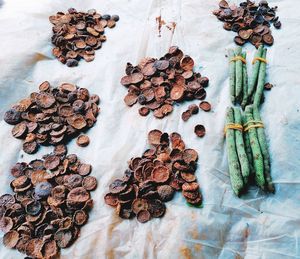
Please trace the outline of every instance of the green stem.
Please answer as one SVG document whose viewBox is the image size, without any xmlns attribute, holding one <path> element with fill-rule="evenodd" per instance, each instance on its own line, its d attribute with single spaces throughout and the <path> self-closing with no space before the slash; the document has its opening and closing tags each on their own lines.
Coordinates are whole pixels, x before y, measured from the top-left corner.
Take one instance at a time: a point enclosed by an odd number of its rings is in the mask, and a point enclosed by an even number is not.
<svg viewBox="0 0 300 259">
<path fill-rule="evenodd" d="M 241 100 L 243 88 L 243 68 L 242 64 L 243 64 L 241 60 L 237 60 L 235 65 L 236 67 L 236 73 L 235 92 L 236 102 L 241 103 Z M 235 55 L 237 56 L 241 56 L 242 52 L 242 48 L 240 46 L 235 49 Z"/>
<path fill-rule="evenodd" d="M 230 94 L 232 103 L 235 103 L 235 61 L 231 61 L 234 57 L 234 51 L 231 49 L 228 50 L 229 64 L 229 78 Z"/>
<path fill-rule="evenodd" d="M 266 71 L 266 63 L 264 62 L 262 62 L 260 66 L 258 80 L 256 91 L 254 96 L 254 100 L 253 104 L 258 107 L 261 104 L 264 87 L 265 83 Z M 266 59 L 267 49 L 264 49 L 263 51 L 262 58 Z"/>
<path fill-rule="evenodd" d="M 244 109 L 247 104 L 248 98 L 248 77 L 247 68 L 247 64 L 244 64 L 243 62 L 243 97 L 241 105 L 243 109 Z M 246 60 L 246 52 L 243 52 L 242 55 L 245 60 Z"/>
<path fill-rule="evenodd" d="M 252 68 L 252 74 L 248 90 L 248 100 L 251 101 L 253 93 L 254 93 L 258 78 L 259 70 L 261 62 L 262 61 L 256 60 Z M 261 57 L 262 57 L 263 49 L 263 45 L 260 45 L 258 49 L 255 54 L 254 58 Z"/>
</svg>

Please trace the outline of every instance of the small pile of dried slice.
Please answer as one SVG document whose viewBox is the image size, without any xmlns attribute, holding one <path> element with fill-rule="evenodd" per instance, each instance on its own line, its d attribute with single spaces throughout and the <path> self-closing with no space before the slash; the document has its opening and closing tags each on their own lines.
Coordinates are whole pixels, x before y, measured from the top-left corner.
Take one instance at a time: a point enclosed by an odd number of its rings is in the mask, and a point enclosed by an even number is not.
<svg viewBox="0 0 300 259">
<path fill-rule="evenodd" d="M 272 45 L 274 41 L 270 27 L 272 22 L 276 29 L 281 28 L 281 23 L 278 16 L 276 14 L 277 7 L 269 7 L 267 0 L 261 0 L 258 5 L 251 1 L 247 1 L 240 3 L 239 7 L 233 4 L 229 5 L 227 1 L 221 0 L 219 3 L 219 8 L 212 13 L 217 16 L 218 19 L 224 22 L 223 28 L 226 30 L 230 30 L 239 34 L 234 38 L 235 44 L 242 45 L 249 41 L 252 45 L 253 44 L 256 48 L 263 43 L 267 45 Z"/>
<path fill-rule="evenodd" d="M 66 155 L 66 148 L 60 147 L 53 153 L 47 155 L 40 159 L 34 160 L 29 163 L 18 163 L 11 168 L 11 173 L 14 178 L 10 185 L 15 194 L 5 194 L 0 197 L 0 230 L 4 232 L 3 243 L 7 248 L 14 248 L 32 258 L 53 258 L 59 254 L 60 248 L 64 248 L 70 246 L 78 237 L 80 232 L 80 228 L 87 222 L 89 210 L 93 207 L 93 201 L 90 196 L 90 191 L 94 190 L 97 186 L 97 181 L 95 177 L 89 175 L 91 171 L 91 165 L 82 163 L 75 154 Z"/>
<path fill-rule="evenodd" d="M 100 110 L 98 106 L 100 100 L 98 95 L 90 95 L 89 91 L 85 88 L 81 88 L 69 83 L 64 83 L 56 88 L 51 87 L 48 81 L 44 81 L 39 87 L 39 92 L 32 92 L 29 97 L 21 100 L 5 113 L 4 120 L 9 124 L 13 125 L 12 134 L 15 138 L 24 139 L 23 149 L 26 153 L 31 154 L 35 153 L 38 149 L 39 145 L 55 145 L 66 142 L 89 128 L 93 127 Z"/>
<path fill-rule="evenodd" d="M 202 202 L 202 197 L 200 193 L 195 173 L 197 165 L 198 154 L 195 150 L 186 148 L 181 136 L 177 133 L 173 133 L 169 135 L 158 130 L 153 130 L 148 133 L 148 141 L 151 147 L 145 151 L 141 157 L 134 157 L 129 162 L 129 167 L 125 172 L 123 178 L 114 180 L 109 186 L 109 192 L 105 195 L 104 199 L 107 204 L 116 208 L 116 212 L 121 218 L 128 219 L 136 216 L 139 222 L 143 223 L 148 221 L 152 218 L 162 217 L 166 209 L 165 202 L 169 201 L 173 198 L 174 192 L 182 190 L 182 193 L 188 203 L 199 206 Z"/>
<path fill-rule="evenodd" d="M 155 117 L 160 119 L 166 116 L 172 112 L 174 103 L 179 103 L 188 100 L 190 101 L 196 99 L 202 100 L 206 98 L 206 91 L 204 88 L 208 86 L 209 81 L 207 77 L 202 77 L 201 74 L 193 71 L 194 65 L 194 61 L 190 56 L 186 55 L 176 46 L 172 46 L 166 54 L 158 60 L 158 59 L 147 57 L 141 60 L 137 67 L 127 62 L 126 71 L 125 69 L 126 75 L 121 80 L 121 84 L 128 88 L 128 94 L 125 96 L 124 101 L 128 106 L 132 106 L 138 102 L 142 106 L 139 110 L 139 114 L 142 116 L 147 116 L 150 112 L 151 109 Z"/>
<path fill-rule="evenodd" d="M 115 27 L 116 23 L 119 19 L 119 15 L 113 15 L 111 16 L 107 14 L 103 15 L 97 13 L 95 9 L 88 10 L 88 12 L 77 12 L 75 8 L 70 8 L 67 13 L 59 12 L 55 15 L 49 17 L 50 22 L 54 25 L 52 29 L 53 33 L 52 42 L 55 46 L 52 51 L 54 56 L 62 63 L 70 67 L 77 66 L 81 58 L 88 62 L 93 61 L 95 56 L 95 50 L 100 49 L 102 45 L 102 43 L 106 41 L 106 37 L 104 33 L 106 27 L 111 28 Z"/>
<path fill-rule="evenodd" d="M 207 112 L 211 110 L 211 105 L 210 103 L 206 101 L 201 101 L 198 108 L 198 106 L 195 104 L 189 105 L 187 110 L 182 113 L 181 117 L 183 121 L 187 121 L 192 115 L 198 114 L 199 111 L 199 107 L 203 110 L 203 111 Z"/>
</svg>

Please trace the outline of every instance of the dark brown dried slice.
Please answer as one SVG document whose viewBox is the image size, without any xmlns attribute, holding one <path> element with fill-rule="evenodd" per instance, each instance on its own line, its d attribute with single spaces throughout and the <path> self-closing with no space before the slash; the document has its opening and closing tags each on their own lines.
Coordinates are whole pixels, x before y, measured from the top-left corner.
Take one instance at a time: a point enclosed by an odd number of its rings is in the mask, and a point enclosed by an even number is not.
<svg viewBox="0 0 300 259">
<path fill-rule="evenodd" d="M 129 106 L 133 106 L 137 101 L 138 100 L 138 96 L 136 94 L 132 93 L 128 93 L 125 97 L 124 100 L 125 104 Z"/>
<path fill-rule="evenodd" d="M 145 210 L 142 210 L 138 212 L 137 216 L 137 220 L 141 223 L 145 223 L 151 219 L 151 215 L 149 211 Z"/>
<path fill-rule="evenodd" d="M 0 230 L 5 233 L 9 232 L 13 227 L 14 226 L 14 222 L 13 222 L 12 218 L 8 217 L 3 217 L 1 218 L 0 219 Z"/>
<path fill-rule="evenodd" d="M 42 240 L 37 238 L 34 238 L 29 240 L 25 247 L 25 250 L 27 255 L 32 257 L 37 258 L 41 257 L 41 248 L 43 244 L 43 242 Z"/>
<path fill-rule="evenodd" d="M 80 176 L 85 176 L 90 174 L 92 169 L 92 166 L 89 164 L 81 163 L 78 168 L 78 174 L 82 175 Z"/>
<path fill-rule="evenodd" d="M 183 57 L 180 61 L 180 65 L 182 69 L 186 71 L 193 70 L 194 65 L 194 61 L 193 60 L 190 56 L 187 55 Z"/>
<path fill-rule="evenodd" d="M 73 221 L 76 225 L 80 226 L 84 225 L 87 221 L 88 219 L 88 215 L 85 211 L 81 210 L 77 210 L 77 212 L 76 210 L 73 217 Z"/>
<path fill-rule="evenodd" d="M 170 172 L 168 167 L 164 166 L 158 166 L 154 168 L 151 174 L 151 177 L 153 181 L 158 183 L 162 183 L 166 182 L 169 178 L 170 176 Z"/>
<path fill-rule="evenodd" d="M 17 244 L 19 240 L 19 233 L 17 232 L 18 231 L 12 230 L 8 232 L 3 236 L 3 242 L 4 246 L 8 247 L 9 248 L 14 248 Z"/>
<path fill-rule="evenodd" d="M 89 194 L 85 189 L 86 188 L 80 187 L 75 187 L 77 188 L 72 189 L 67 196 L 67 202 L 72 203 L 70 204 L 78 205 L 83 204 L 88 200 L 90 199 L 90 195 Z"/>
<path fill-rule="evenodd" d="M 270 34 L 267 34 L 263 35 L 263 42 L 266 44 L 271 46 L 272 44 L 273 46 L 274 39 L 272 35 Z"/>
<path fill-rule="evenodd" d="M 151 216 L 156 218 L 161 217 L 163 216 L 166 210 L 165 204 L 159 200 L 158 199 L 154 199 L 149 201 L 148 211 L 150 212 Z"/>
<path fill-rule="evenodd" d="M 67 149 L 66 145 L 62 144 L 55 146 L 54 149 L 54 154 L 57 156 L 63 156 L 67 154 Z"/>
<path fill-rule="evenodd" d="M 27 214 L 34 216 L 36 216 L 41 213 L 42 208 L 42 204 L 38 201 L 34 200 L 32 201 L 26 205 L 25 209 Z"/>
<path fill-rule="evenodd" d="M 188 106 L 188 110 L 190 110 L 192 114 L 197 114 L 199 112 L 199 108 L 196 104 L 192 104 Z"/>
<path fill-rule="evenodd" d="M 199 124 L 195 126 L 194 131 L 197 136 L 202 138 L 203 137 L 205 136 L 206 132 L 206 130 L 204 126 Z"/>
<path fill-rule="evenodd" d="M 153 62 L 147 64 L 142 68 L 141 73 L 142 71 L 143 75 L 147 76 L 151 76 L 155 74 L 157 70 L 156 69 Z"/>
<path fill-rule="evenodd" d="M 200 196 L 199 191 L 200 190 L 194 191 L 184 191 L 183 189 L 182 193 L 184 197 L 189 199 L 193 199 L 193 200 L 198 198 Z"/>
<path fill-rule="evenodd" d="M 137 214 L 141 211 L 143 210 L 147 210 L 148 208 L 148 203 L 146 199 L 136 198 L 138 199 L 135 199 L 132 203 L 132 211 L 136 214 Z"/>
<path fill-rule="evenodd" d="M 188 121 L 188 120 L 192 115 L 192 114 L 191 110 L 186 110 L 188 111 L 183 112 L 181 116 L 182 120 L 184 121 Z"/>
<path fill-rule="evenodd" d="M 46 240 L 48 241 L 44 242 L 43 247 L 42 245 L 41 251 L 43 258 L 53 258 L 58 254 L 58 250 L 57 245 L 55 240 Z"/>
<path fill-rule="evenodd" d="M 146 116 L 150 113 L 150 109 L 147 107 L 141 107 L 139 110 L 139 114 L 142 116 Z"/>
<path fill-rule="evenodd" d="M 171 186 L 167 185 L 160 185 L 162 186 L 158 186 L 157 189 L 160 200 L 161 200 L 165 202 L 169 201 L 173 198 L 174 194 L 174 190 Z"/>
<path fill-rule="evenodd" d="M 73 107 L 69 104 L 63 104 L 65 105 L 60 105 L 58 109 L 58 114 L 63 117 L 68 117 L 73 115 L 74 113 Z"/>
<path fill-rule="evenodd" d="M 44 81 L 44 82 L 40 84 L 39 89 L 41 91 L 45 92 L 49 90 L 50 90 L 50 83 L 48 81 Z"/>
<path fill-rule="evenodd" d="M 274 86 L 270 83 L 266 83 L 264 86 L 265 89 L 267 90 L 271 90 L 273 87 Z"/>
<path fill-rule="evenodd" d="M 162 135 L 162 132 L 158 130 L 154 129 L 156 130 L 151 130 L 148 134 L 148 140 L 149 144 L 155 146 L 160 144 L 160 140 Z"/>
<path fill-rule="evenodd" d="M 184 96 L 185 90 L 183 86 L 181 85 L 176 84 L 176 86 L 175 84 L 171 90 L 170 95 L 170 96 L 172 100 L 177 101 L 181 100 Z"/>
<path fill-rule="evenodd" d="M 169 114 L 173 111 L 173 106 L 169 104 L 166 104 L 162 105 L 160 109 L 161 109 L 162 114 L 165 116 Z"/>
<path fill-rule="evenodd" d="M 227 2 L 228 1 L 222 0 L 219 2 L 219 7 L 221 8 L 225 8 L 223 9 L 228 8 L 229 8 L 229 6 Z"/>
<path fill-rule="evenodd" d="M 89 137 L 86 135 L 82 135 L 78 136 L 78 137 L 76 141 L 77 145 L 81 147 L 86 147 L 90 142 Z"/>
<path fill-rule="evenodd" d="M 34 192 L 35 190 L 35 195 L 40 198 L 44 198 L 49 196 L 51 192 L 52 188 L 52 184 L 48 182 L 42 182 L 38 183 L 35 187 Z"/>
<path fill-rule="evenodd" d="M 211 110 L 211 104 L 209 102 L 203 101 L 199 104 L 199 106 L 202 110 L 207 112 Z"/>
<path fill-rule="evenodd" d="M 190 164 L 192 162 L 196 162 L 198 159 L 198 153 L 193 149 L 185 149 L 183 152 L 183 153 L 182 157 L 185 163 Z"/>
<path fill-rule="evenodd" d="M 0 207 L 5 206 L 7 208 L 9 207 L 16 202 L 14 196 L 10 194 L 5 194 L 1 196 L 0 197 Z"/>
<path fill-rule="evenodd" d="M 21 112 L 15 108 L 11 108 L 11 109 L 5 112 L 4 117 L 4 121 L 9 124 L 14 125 L 20 122 L 21 116 Z"/>
<path fill-rule="evenodd" d="M 54 239 L 59 247 L 61 248 L 65 248 L 69 246 L 71 244 L 72 240 L 72 232 L 69 230 L 58 230 L 54 235 Z"/>
<path fill-rule="evenodd" d="M 184 183 L 182 186 L 182 190 L 185 191 L 193 192 L 194 191 L 198 191 L 199 189 L 199 184 L 195 182 L 191 182 L 193 183 Z"/>
<path fill-rule="evenodd" d="M 31 141 L 33 142 L 24 142 L 23 144 L 23 148 L 24 152 L 28 154 L 32 154 L 36 153 L 36 152 L 38 149 L 38 143 L 35 141 Z"/>
<path fill-rule="evenodd" d="M 124 86 L 129 86 L 131 83 L 131 76 L 129 75 L 125 75 L 127 76 L 122 77 L 120 83 Z"/>
<path fill-rule="evenodd" d="M 156 60 L 154 63 L 154 67 L 159 70 L 161 71 L 166 70 L 169 66 L 169 61 L 167 60 Z"/>
<path fill-rule="evenodd" d="M 196 181 L 196 176 L 192 173 L 185 172 L 181 172 L 180 174 L 183 180 L 187 182 L 192 182 Z"/>
<path fill-rule="evenodd" d="M 187 198 L 186 199 L 187 202 L 193 205 L 200 205 L 202 202 L 202 196 L 201 195 L 195 199 L 191 199 Z"/>
<path fill-rule="evenodd" d="M 74 128 L 79 130 L 84 128 L 85 126 L 86 128 L 87 123 L 83 116 L 80 114 L 75 114 L 75 115 L 68 117 L 67 120 L 68 124 L 72 126 Z"/>
<path fill-rule="evenodd" d="M 40 106 L 42 108 L 49 108 L 53 105 L 54 105 L 56 101 L 54 97 L 53 96 L 53 95 L 47 93 L 41 92 L 36 95 L 35 100 L 38 106 Z"/>
<path fill-rule="evenodd" d="M 238 36 L 235 36 L 234 40 L 236 44 L 241 46 L 245 44 L 247 42 L 245 40 Z"/>
<path fill-rule="evenodd" d="M 86 190 L 91 191 L 96 189 L 97 185 L 97 179 L 94 177 L 92 176 L 88 176 L 84 178 L 82 184 L 82 185 Z"/>
<path fill-rule="evenodd" d="M 12 135 L 16 138 L 23 138 L 27 131 L 27 125 L 25 121 L 21 122 L 14 126 L 12 130 Z"/>
<path fill-rule="evenodd" d="M 260 34 L 254 33 L 253 33 L 250 38 L 250 41 L 253 45 L 258 46 L 260 43 L 261 45 L 262 40 L 262 36 Z"/>
<path fill-rule="evenodd" d="M 104 197 L 105 203 L 108 205 L 115 207 L 117 206 L 119 202 L 118 199 L 118 195 L 111 193 L 107 193 Z"/>
<path fill-rule="evenodd" d="M 45 157 L 44 163 L 44 167 L 49 170 L 53 170 L 57 168 L 59 165 L 61 161 L 60 162 L 60 157 L 56 155 L 49 155 Z"/>
<path fill-rule="evenodd" d="M 127 188 L 127 184 L 125 183 L 121 179 L 117 179 L 113 181 L 109 186 L 109 190 L 112 194 L 116 194 L 120 193 L 126 189 Z"/>
<path fill-rule="evenodd" d="M 83 181 L 83 177 L 81 175 L 75 174 L 71 174 L 69 175 L 65 175 L 64 178 L 64 184 L 67 188 L 71 189 L 81 186 Z"/>
<path fill-rule="evenodd" d="M 186 79 L 191 79 L 192 78 L 194 73 L 193 72 L 192 70 L 189 70 L 184 72 L 183 71 L 182 76 Z"/>
<path fill-rule="evenodd" d="M 253 32 L 253 30 L 251 29 L 240 29 L 238 33 L 241 39 L 242 38 L 244 40 L 248 40 L 252 34 Z"/>
<path fill-rule="evenodd" d="M 73 84 L 68 83 L 64 83 L 60 85 L 59 89 L 64 92 L 72 92 L 76 91 L 77 87 Z"/>
</svg>

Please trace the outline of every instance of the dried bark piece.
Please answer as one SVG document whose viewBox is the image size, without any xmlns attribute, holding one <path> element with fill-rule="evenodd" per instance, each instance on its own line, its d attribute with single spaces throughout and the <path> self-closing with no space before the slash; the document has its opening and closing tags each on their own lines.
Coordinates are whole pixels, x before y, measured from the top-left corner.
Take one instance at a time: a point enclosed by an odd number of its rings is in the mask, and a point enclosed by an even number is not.
<svg viewBox="0 0 300 259">
<path fill-rule="evenodd" d="M 88 176 L 84 178 L 82 184 L 82 185 L 86 190 L 91 191 L 96 189 L 97 185 L 97 179 L 94 177 L 92 176 Z"/>
<path fill-rule="evenodd" d="M 197 136 L 202 138 L 203 137 L 205 136 L 206 132 L 205 127 L 202 125 L 199 124 L 195 126 L 194 131 Z"/>
<path fill-rule="evenodd" d="M 90 142 L 89 137 L 86 135 L 82 135 L 78 136 L 78 137 L 76 142 L 78 146 L 82 147 L 86 147 Z"/>
<path fill-rule="evenodd" d="M 207 112 L 211 110 L 211 106 L 209 102 L 203 101 L 199 104 L 199 106 L 202 110 Z"/>
<path fill-rule="evenodd" d="M 142 223 L 145 223 L 151 219 L 151 215 L 149 211 L 145 210 L 142 210 L 138 212 L 137 216 L 137 220 Z"/>
</svg>

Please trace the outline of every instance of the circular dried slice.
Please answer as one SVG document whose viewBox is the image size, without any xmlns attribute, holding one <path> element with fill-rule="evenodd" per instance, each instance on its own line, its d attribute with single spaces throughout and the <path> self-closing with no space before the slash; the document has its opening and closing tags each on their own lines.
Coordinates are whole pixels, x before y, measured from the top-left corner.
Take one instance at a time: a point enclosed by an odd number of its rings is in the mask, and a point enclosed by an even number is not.
<svg viewBox="0 0 300 259">
<path fill-rule="evenodd" d="M 199 107 L 195 104 L 190 105 L 188 106 L 188 110 L 190 110 L 192 114 L 197 114 L 199 111 Z"/>
<path fill-rule="evenodd" d="M 82 185 L 86 190 L 91 191 L 96 189 L 97 185 L 97 179 L 94 177 L 92 176 L 88 176 L 84 178 L 82 184 Z"/>
<path fill-rule="evenodd" d="M 131 74 L 131 84 L 137 84 L 141 82 L 142 80 L 143 82 L 144 77 L 142 73 L 138 72 L 136 73 Z"/>
<path fill-rule="evenodd" d="M 191 81 L 193 82 L 189 82 L 187 86 L 189 90 L 195 92 L 201 88 L 202 88 L 199 82 L 195 81 Z"/>
<path fill-rule="evenodd" d="M 76 174 L 72 174 L 70 175 L 65 175 L 64 180 L 64 184 L 66 187 L 71 189 L 81 186 L 83 181 L 83 177 L 80 175 Z"/>
<path fill-rule="evenodd" d="M 25 123 L 24 121 L 19 123 L 13 127 L 12 132 L 13 137 L 18 138 L 23 138 L 27 131 L 27 126 L 26 121 Z"/>
<path fill-rule="evenodd" d="M 60 85 L 59 88 L 61 91 L 69 93 L 67 92 L 73 92 L 77 90 L 77 87 L 73 84 L 68 83 L 64 83 Z"/>
<path fill-rule="evenodd" d="M 5 206 L 7 208 L 9 207 L 16 202 L 14 196 L 10 194 L 5 194 L 1 196 L 0 197 L 0 207 Z"/>
<path fill-rule="evenodd" d="M 204 126 L 199 124 L 195 126 L 194 131 L 197 136 L 202 138 L 203 137 L 205 136 L 206 132 L 206 130 Z"/>
<path fill-rule="evenodd" d="M 73 217 L 73 221 L 76 225 L 81 226 L 85 224 L 87 222 L 88 218 L 88 214 L 82 210 L 78 210 L 76 211 L 75 212 Z"/>
<path fill-rule="evenodd" d="M 155 146 L 160 144 L 160 140 L 162 135 L 162 132 L 158 130 L 154 129 L 156 130 L 151 130 L 148 134 L 148 140 L 149 144 Z"/>
<path fill-rule="evenodd" d="M 29 239 L 25 247 L 26 255 L 36 258 L 41 257 L 41 255 L 40 251 L 43 244 L 43 242 L 42 240 L 37 238 L 32 238 L 34 239 Z"/>
<path fill-rule="evenodd" d="M 54 154 L 57 156 L 63 156 L 67 154 L 67 149 L 66 145 L 62 144 L 55 146 L 54 149 Z"/>
<path fill-rule="evenodd" d="M 252 34 L 253 32 L 253 30 L 251 29 L 240 29 L 238 33 L 240 37 L 244 40 L 248 40 Z"/>
<path fill-rule="evenodd" d="M 145 223 L 151 219 L 151 215 L 149 211 L 145 210 L 142 210 L 138 212 L 137 216 L 137 220 L 142 223 Z"/>
<path fill-rule="evenodd" d="M 83 116 L 80 114 L 75 114 L 75 115 L 68 117 L 67 116 L 67 121 L 69 125 L 70 125 L 74 128 L 79 130 L 84 128 L 85 126 L 86 128 L 87 123 Z"/>
<path fill-rule="evenodd" d="M 13 230 L 12 230 L 8 232 L 3 236 L 3 242 L 4 246 L 6 246 L 8 248 L 14 248 L 17 244 L 19 240 L 19 233 L 17 231 Z"/>
<path fill-rule="evenodd" d="M 164 166 L 158 166 L 154 168 L 151 174 L 151 177 L 153 181 L 158 183 L 162 183 L 166 182 L 169 178 L 170 176 L 170 172 L 168 167 Z"/>
<path fill-rule="evenodd" d="M 5 233 L 9 232 L 13 227 L 14 226 L 14 222 L 13 222 L 12 218 L 8 217 L 3 217 L 1 218 L 0 219 L 0 230 Z"/>
<path fill-rule="evenodd" d="M 126 96 L 125 95 L 124 101 L 127 106 L 132 106 L 137 102 L 138 98 L 138 96 L 136 94 L 132 93 L 129 92 Z"/>
<path fill-rule="evenodd" d="M 254 33 L 253 33 L 250 38 L 250 41 L 253 45 L 258 46 L 260 43 L 261 45 L 262 40 L 262 36 L 260 34 Z"/>
<path fill-rule="evenodd" d="M 153 76 L 156 72 L 157 71 L 155 66 L 153 62 L 147 64 L 142 68 L 141 73 L 142 71 L 143 75 L 148 76 Z"/>
<path fill-rule="evenodd" d="M 74 113 L 73 107 L 69 104 L 63 104 L 65 105 L 60 105 L 58 108 L 58 114 L 63 117 L 68 117 L 73 115 Z"/>
<path fill-rule="evenodd" d="M 147 107 L 141 107 L 139 110 L 139 114 L 142 116 L 146 116 L 150 113 L 150 109 Z"/>
<path fill-rule="evenodd" d="M 57 168 L 59 165 L 61 161 L 59 156 L 55 155 L 49 155 L 45 157 L 44 162 L 44 167 L 49 170 L 53 170 Z"/>
<path fill-rule="evenodd" d="M 57 245 L 55 240 L 46 240 L 48 241 L 44 242 L 43 247 L 42 245 L 41 251 L 43 258 L 54 258 L 58 253 Z"/>
<path fill-rule="evenodd" d="M 23 144 L 23 148 L 24 152 L 28 154 L 32 154 L 36 153 L 36 152 L 38 149 L 38 143 L 35 141 L 31 141 L 33 142 L 24 142 Z"/>
<path fill-rule="evenodd" d="M 80 187 L 76 187 L 69 192 L 67 196 L 67 202 L 74 205 L 78 205 L 83 204 L 88 200 L 90 199 L 90 195 L 89 194 L 85 189 L 86 188 Z"/>
<path fill-rule="evenodd" d="M 49 108 L 53 105 L 54 105 L 56 101 L 53 95 L 43 92 L 39 93 L 35 96 L 35 98 L 36 104 L 42 108 Z"/>
<path fill-rule="evenodd" d="M 197 191 L 184 191 L 183 189 L 182 193 L 185 198 L 192 199 L 196 199 L 199 197 L 199 193 L 198 189 Z"/>
<path fill-rule="evenodd" d="M 48 182 L 39 182 L 41 183 L 37 183 L 37 185 L 36 185 L 34 190 L 36 195 L 41 198 L 44 198 L 49 196 L 51 192 L 52 188 L 52 184 Z"/>
<path fill-rule="evenodd" d="M 129 75 L 125 75 L 127 76 L 122 77 L 120 83 L 124 86 L 129 86 L 131 83 L 131 76 Z"/>
<path fill-rule="evenodd" d="M 185 163 L 190 164 L 192 162 L 196 162 L 198 159 L 198 153 L 193 149 L 185 149 L 182 154 L 182 157 Z"/>
<path fill-rule="evenodd" d="M 50 90 L 50 83 L 48 81 L 44 81 L 44 82 L 40 84 L 39 89 L 41 91 L 45 92 L 49 90 Z"/>
<path fill-rule="evenodd" d="M 263 35 L 263 42 L 266 44 L 271 46 L 272 44 L 273 46 L 274 39 L 272 35 L 270 34 L 267 34 Z"/>
<path fill-rule="evenodd" d="M 222 0 L 219 2 L 219 7 L 222 8 L 227 9 L 225 8 L 229 8 L 229 6 L 227 2 L 228 1 Z"/>
<path fill-rule="evenodd" d="M 116 23 L 114 20 L 111 19 L 107 21 L 107 27 L 111 28 L 115 27 Z"/>
<path fill-rule="evenodd" d="M 65 248 L 69 246 L 71 244 L 72 240 L 72 234 L 71 230 L 58 230 L 54 235 L 54 239 L 59 247 L 61 248 Z"/>
<path fill-rule="evenodd" d="M 4 117 L 4 121 L 9 124 L 14 125 L 20 122 L 21 118 L 21 112 L 19 111 L 15 108 L 11 108 L 11 109 L 5 112 Z"/>
<path fill-rule="evenodd" d="M 245 44 L 247 42 L 245 40 L 238 36 L 235 36 L 234 41 L 236 44 L 241 46 Z"/>
<path fill-rule="evenodd" d="M 127 184 L 125 183 L 120 179 L 117 179 L 113 181 L 109 186 L 109 190 L 112 194 L 116 194 L 120 193 L 126 189 L 127 188 Z"/>
<path fill-rule="evenodd" d="M 118 196 L 115 194 L 111 193 L 107 193 L 104 197 L 105 203 L 108 205 L 115 207 L 117 206 L 119 202 L 118 200 Z"/>
<path fill-rule="evenodd" d="M 42 206 L 40 202 L 36 200 L 31 201 L 30 203 L 26 204 L 26 205 L 25 209 L 27 214 L 34 216 L 38 216 L 36 215 L 40 214 L 41 210 L 42 210 Z"/>
<path fill-rule="evenodd" d="M 199 184 L 195 182 L 191 182 L 193 183 L 184 183 L 182 186 L 182 190 L 185 191 L 189 191 L 191 192 L 200 190 L 199 189 Z"/>
<path fill-rule="evenodd" d="M 191 199 L 187 198 L 186 199 L 187 202 L 193 205 L 200 205 L 202 203 L 202 199 L 201 195 L 195 199 Z"/>
<path fill-rule="evenodd" d="M 183 86 L 181 85 L 176 84 L 176 86 L 175 84 L 171 90 L 170 95 L 170 96 L 172 100 L 177 101 L 181 100 L 184 96 L 185 90 Z"/>
<path fill-rule="evenodd" d="M 211 110 L 211 104 L 209 102 L 203 101 L 199 104 L 199 106 L 202 110 L 207 112 Z"/>
<path fill-rule="evenodd" d="M 89 137 L 86 135 L 82 135 L 78 136 L 78 137 L 76 142 L 78 146 L 82 147 L 86 147 L 90 142 Z"/>
<path fill-rule="evenodd" d="M 165 202 L 169 201 L 173 198 L 174 194 L 174 190 L 171 186 L 167 185 L 160 185 L 162 186 L 158 186 L 157 189 L 160 200 L 161 200 Z"/>
<path fill-rule="evenodd" d="M 182 179 L 187 182 L 192 182 L 196 181 L 196 177 L 193 173 L 181 172 L 180 174 Z"/>
<path fill-rule="evenodd" d="M 81 163 L 78 168 L 78 174 L 82 176 L 85 176 L 90 174 L 92 169 L 92 166 L 89 164 Z"/>
<path fill-rule="evenodd" d="M 158 199 L 154 199 L 149 201 L 149 206 L 148 211 L 150 212 L 151 216 L 156 218 L 161 217 L 163 216 L 166 210 L 165 204 L 159 200 Z"/>
<path fill-rule="evenodd" d="M 162 71 L 167 69 L 169 66 L 169 61 L 167 60 L 156 60 L 154 63 L 154 67 L 158 70 Z"/>
<path fill-rule="evenodd" d="M 191 79 L 192 78 L 194 74 L 192 70 L 187 70 L 189 71 L 184 71 L 182 74 L 182 76 L 186 79 Z"/>
<path fill-rule="evenodd" d="M 192 115 L 192 114 L 191 110 L 186 110 L 188 111 L 183 112 L 181 116 L 181 117 L 183 121 L 187 121 Z"/>
<path fill-rule="evenodd" d="M 190 56 L 186 55 L 185 56 L 184 55 L 180 61 L 180 65 L 182 69 L 186 71 L 193 70 L 194 65 L 194 61 Z"/>
<path fill-rule="evenodd" d="M 146 199 L 136 198 L 138 199 L 135 199 L 132 203 L 132 211 L 137 215 L 140 211 L 145 210 L 149 209 L 148 208 L 148 203 Z"/>
<path fill-rule="evenodd" d="M 271 90 L 273 87 L 274 86 L 270 83 L 266 83 L 264 86 L 265 89 L 267 90 Z"/>
</svg>

